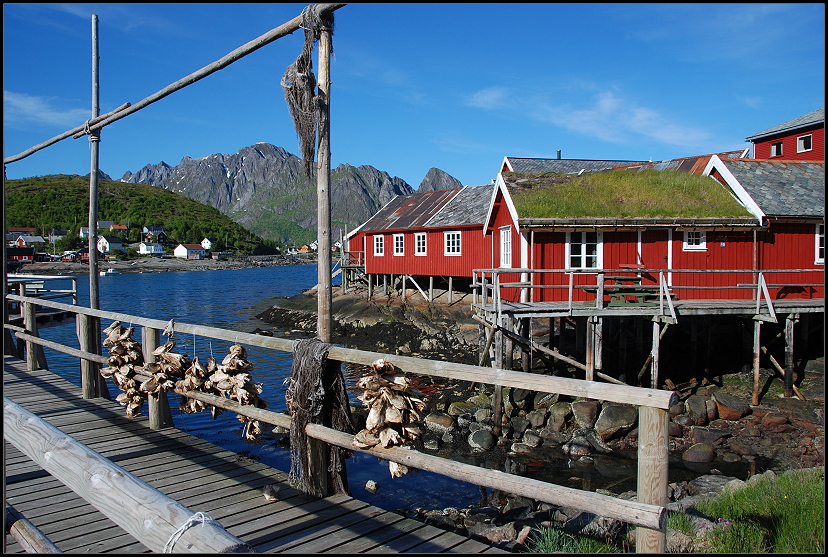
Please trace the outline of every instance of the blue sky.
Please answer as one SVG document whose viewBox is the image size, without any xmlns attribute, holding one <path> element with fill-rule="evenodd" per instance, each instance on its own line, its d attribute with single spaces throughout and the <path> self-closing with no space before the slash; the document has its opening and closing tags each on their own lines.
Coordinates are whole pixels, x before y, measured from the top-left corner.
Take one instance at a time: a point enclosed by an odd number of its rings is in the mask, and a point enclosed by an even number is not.
<svg viewBox="0 0 828 557">
<path fill-rule="evenodd" d="M 745 137 L 825 106 L 825 6 L 819 4 L 350 4 L 336 11 L 331 74 L 332 164 L 369 165 L 405 180 L 416 189 L 430 168 L 437 167 L 468 185 L 489 183 L 496 175 L 504 156 L 554 158 L 558 149 L 566 159 L 657 160 L 745 148 Z M 4 4 L 4 157 L 14 155 L 83 123 L 91 114 L 91 15 L 99 17 L 101 113 L 145 98 L 300 14 L 304 4 Z M 272 143 L 298 155 L 298 143 L 279 80 L 301 49 L 301 31 L 270 44 L 226 68 L 102 130 L 99 167 L 115 179 L 148 165 L 236 151 L 258 142 Z M 88 141 L 70 138 L 6 167 L 8 179 L 60 173 L 87 175 L 90 169 Z"/>
</svg>

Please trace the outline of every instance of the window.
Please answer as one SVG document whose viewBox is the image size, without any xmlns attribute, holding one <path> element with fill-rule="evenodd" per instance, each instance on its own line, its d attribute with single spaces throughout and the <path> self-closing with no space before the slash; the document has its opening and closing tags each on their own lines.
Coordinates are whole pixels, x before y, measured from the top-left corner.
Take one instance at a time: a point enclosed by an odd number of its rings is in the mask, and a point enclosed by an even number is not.
<svg viewBox="0 0 828 557">
<path fill-rule="evenodd" d="M 567 260 L 569 269 L 583 269 L 600 268 L 601 264 L 601 234 L 598 232 L 569 232 L 567 244 Z"/>
<path fill-rule="evenodd" d="M 372 238 L 374 238 L 374 256 L 384 256 L 384 236 L 380 235 L 376 235 Z"/>
<path fill-rule="evenodd" d="M 812 150 L 812 135 L 810 134 L 797 138 L 797 153 L 806 152 Z"/>
<path fill-rule="evenodd" d="M 461 255 L 461 233 L 457 230 L 452 232 L 445 232 L 444 234 L 445 246 L 444 255 L 451 256 L 457 256 Z"/>
<path fill-rule="evenodd" d="M 394 240 L 394 256 L 400 256 L 404 255 L 404 234 L 394 234 L 393 238 Z"/>
<path fill-rule="evenodd" d="M 684 232 L 683 251 L 706 251 L 706 231 L 697 231 L 689 230 Z"/>
<path fill-rule="evenodd" d="M 423 256 L 427 255 L 426 242 L 426 233 L 415 233 L 414 237 L 415 245 L 415 256 Z"/>
<path fill-rule="evenodd" d="M 783 152 L 782 148 L 783 146 L 782 142 L 777 142 L 779 143 L 775 143 L 771 144 L 770 149 L 770 155 L 771 157 L 782 156 Z"/>
<path fill-rule="evenodd" d="M 818 224 L 816 227 L 816 251 L 815 264 L 820 264 L 824 265 L 824 253 L 825 247 L 824 228 L 825 224 Z"/>
<path fill-rule="evenodd" d="M 500 267 L 506 268 L 510 268 L 512 263 L 511 240 L 511 226 L 500 228 Z"/>
</svg>

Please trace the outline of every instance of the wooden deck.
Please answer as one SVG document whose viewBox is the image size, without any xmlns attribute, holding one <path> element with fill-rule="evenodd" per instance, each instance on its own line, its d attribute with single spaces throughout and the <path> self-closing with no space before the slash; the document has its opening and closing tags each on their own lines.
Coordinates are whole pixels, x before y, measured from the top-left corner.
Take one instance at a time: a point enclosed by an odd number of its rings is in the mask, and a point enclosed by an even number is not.
<svg viewBox="0 0 828 557">
<path fill-rule="evenodd" d="M 222 524 L 227 531 L 253 547 L 256 552 L 334 553 L 439 553 L 507 552 L 498 548 L 370 505 L 349 496 L 337 495 L 322 499 L 309 498 L 287 485 L 287 474 L 171 428 L 158 431 L 149 430 L 147 417 L 128 419 L 122 406 L 104 399 L 82 400 L 80 388 L 45 370 L 25 371 L 25 362 L 4 356 L 4 395 L 193 511 L 206 513 Z M 106 553 L 146 553 L 150 550 L 4 440 L 5 500 L 39 529 L 63 552 Z M 261 490 L 270 483 L 280 488 L 280 501 L 267 501 Z M 6 553 L 23 553 L 23 548 L 7 535 Z"/>
</svg>

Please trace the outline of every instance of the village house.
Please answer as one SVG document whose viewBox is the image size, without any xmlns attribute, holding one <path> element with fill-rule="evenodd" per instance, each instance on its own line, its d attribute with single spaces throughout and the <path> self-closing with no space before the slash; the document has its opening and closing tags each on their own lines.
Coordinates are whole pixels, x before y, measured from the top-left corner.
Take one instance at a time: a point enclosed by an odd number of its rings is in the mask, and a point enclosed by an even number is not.
<svg viewBox="0 0 828 557">
<path fill-rule="evenodd" d="M 122 239 L 116 236 L 106 235 L 98 237 L 97 246 L 99 252 L 107 255 L 112 254 L 113 251 L 118 250 L 123 251 L 124 247 Z"/>
<path fill-rule="evenodd" d="M 483 235 L 483 222 L 491 197 L 492 185 L 446 189 L 395 197 L 373 216 L 346 237 L 347 265 L 366 274 L 370 284 L 383 284 L 387 289 L 389 278 L 393 289 L 397 278 L 403 277 L 423 292 L 432 290 L 434 278 L 449 281 L 451 291 L 453 279 L 463 279 L 470 283 L 473 269 L 490 267 L 492 263 L 491 240 Z"/>
<path fill-rule="evenodd" d="M 45 239 L 41 236 L 25 235 L 21 235 L 17 237 L 14 243 L 15 246 L 23 248 L 27 247 L 31 247 L 39 249 L 43 248 L 46 243 Z"/>
<path fill-rule="evenodd" d="M 176 258 L 196 260 L 203 259 L 206 255 L 204 248 L 199 244 L 179 244 L 174 250 L 174 255 Z"/>
<path fill-rule="evenodd" d="M 35 261 L 35 247 L 8 247 L 6 250 L 7 261 L 11 261 L 24 263 L 33 262 Z"/>
<path fill-rule="evenodd" d="M 746 140 L 752 143 L 753 159 L 825 161 L 824 131 L 824 107 L 814 111 L 747 137 Z"/>
<path fill-rule="evenodd" d="M 64 238 L 68 235 L 69 231 L 67 230 L 51 230 L 49 234 L 49 242 L 57 242 Z"/>
<path fill-rule="evenodd" d="M 212 250 L 214 245 L 216 245 L 216 239 L 212 238 L 209 238 L 205 237 L 201 242 L 201 246 L 202 246 L 204 250 L 208 251 L 208 252 Z"/>
<path fill-rule="evenodd" d="M 162 245 L 158 243 L 141 242 L 138 249 L 138 253 L 142 255 L 159 255 L 165 253 Z"/>
</svg>

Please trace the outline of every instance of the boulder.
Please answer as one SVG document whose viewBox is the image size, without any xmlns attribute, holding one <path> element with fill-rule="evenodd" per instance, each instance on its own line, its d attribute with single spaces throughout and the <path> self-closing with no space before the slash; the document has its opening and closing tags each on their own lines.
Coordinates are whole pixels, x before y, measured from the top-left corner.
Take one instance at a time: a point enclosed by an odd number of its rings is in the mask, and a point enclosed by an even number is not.
<svg viewBox="0 0 828 557">
<path fill-rule="evenodd" d="M 566 423 L 566 419 L 572 412 L 571 404 L 567 402 L 556 402 L 550 407 L 549 416 L 547 422 L 547 428 L 553 431 L 561 431 L 564 427 Z"/>
<path fill-rule="evenodd" d="M 529 422 L 532 427 L 536 429 L 542 428 L 546 422 L 546 418 L 548 414 L 548 408 L 540 408 L 542 409 L 532 410 L 526 414 L 526 418 Z"/>
<path fill-rule="evenodd" d="M 693 420 L 694 425 L 705 425 L 708 420 L 708 416 L 706 402 L 704 397 L 699 395 L 692 395 L 685 401 L 686 413 Z"/>
<path fill-rule="evenodd" d="M 536 409 L 549 408 L 553 404 L 557 402 L 560 394 L 554 393 L 549 393 L 537 392 L 534 397 L 533 404 L 533 408 Z"/>
<path fill-rule="evenodd" d="M 431 412 L 424 418 L 424 426 L 430 431 L 440 436 L 452 430 L 454 426 L 454 420 L 450 415 L 439 412 Z"/>
<path fill-rule="evenodd" d="M 583 401 L 576 401 L 571 404 L 572 411 L 576 424 L 580 427 L 585 428 L 589 428 L 593 427 L 597 418 L 600 405 L 597 400 L 587 400 Z"/>
<path fill-rule="evenodd" d="M 774 412 L 769 412 L 761 419 L 761 423 L 765 428 L 771 429 L 786 423 L 788 422 L 788 417 L 782 413 Z"/>
<path fill-rule="evenodd" d="M 638 411 L 635 406 L 613 403 L 608 403 L 603 405 L 599 416 L 595 423 L 594 428 L 602 440 L 606 441 L 623 434 L 635 427 L 638 415 Z"/>
<path fill-rule="evenodd" d="M 494 446 L 496 439 L 492 433 L 484 429 L 481 429 L 470 434 L 468 438 L 468 443 L 473 450 L 478 451 L 489 450 Z"/>
<path fill-rule="evenodd" d="M 731 395 L 718 392 L 712 394 L 714 400 L 716 401 L 719 418 L 733 421 L 738 420 L 750 413 L 751 409 L 748 403 Z"/>
<path fill-rule="evenodd" d="M 592 451 L 591 445 L 585 434 L 587 430 L 581 429 L 575 431 L 569 441 L 563 444 L 561 448 L 565 453 L 574 458 L 591 455 Z"/>
<path fill-rule="evenodd" d="M 725 430 L 708 427 L 693 426 L 691 430 L 692 439 L 696 443 L 701 443 L 713 446 L 713 445 L 720 444 L 722 439 L 731 435 L 729 431 Z"/>
<path fill-rule="evenodd" d="M 682 455 L 682 460 L 693 463 L 709 463 L 714 459 L 715 453 L 712 446 L 702 443 L 696 443 L 688 448 Z"/>
</svg>

